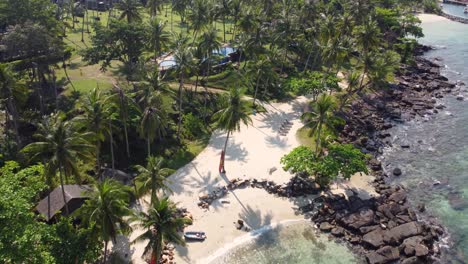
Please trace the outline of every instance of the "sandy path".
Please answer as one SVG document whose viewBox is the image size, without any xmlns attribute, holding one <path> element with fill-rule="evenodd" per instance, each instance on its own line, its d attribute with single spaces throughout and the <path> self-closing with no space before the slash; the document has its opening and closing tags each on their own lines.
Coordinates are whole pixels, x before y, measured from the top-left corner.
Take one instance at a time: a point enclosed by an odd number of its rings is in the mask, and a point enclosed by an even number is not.
<svg viewBox="0 0 468 264">
<path fill-rule="evenodd" d="M 223 199 L 229 203 L 214 202 L 208 211 L 199 208 L 197 204 L 199 195 L 210 191 L 218 186 L 226 185 L 227 180 L 238 178 L 252 178 L 273 180 L 277 183 L 286 183 L 292 175 L 283 171 L 279 163 L 282 156 L 299 145 L 295 135 L 297 130 L 302 126 L 299 116 L 307 99 L 303 96 L 287 103 L 278 103 L 265 105 L 267 113 L 251 116 L 253 123 L 247 127 L 242 124 L 240 132 L 234 132 L 228 143 L 225 166 L 227 172 L 225 176 L 218 173 L 220 153 L 225 141 L 225 133 L 217 131 L 213 134 L 207 147 L 191 162 L 180 169 L 169 178 L 172 182 L 171 187 L 174 192 L 171 199 L 189 210 L 194 218 L 194 224 L 186 229 L 206 232 L 208 237 L 203 243 L 188 243 L 186 247 L 177 247 L 176 258 L 176 263 L 206 263 L 205 258 L 215 253 L 238 237 L 247 233 L 235 229 L 233 222 L 242 219 L 253 229 L 257 229 L 263 226 L 289 219 L 300 219 L 304 217 L 295 213 L 295 209 L 303 203 L 306 198 L 298 199 L 288 199 L 275 197 L 260 189 L 249 188 L 236 190 L 230 193 Z M 144 263 L 141 257 L 145 244 L 141 243 L 128 246 L 128 238 L 121 238 L 118 247 L 118 252 L 127 252 L 134 263 Z M 286 136 L 279 135 L 278 131 L 286 118 L 293 123 L 292 127 Z M 359 189 L 368 189 L 367 178 L 356 176 L 356 180 L 353 186 Z M 131 242 L 142 230 L 135 230 L 129 238 Z M 334 189 L 339 192 L 343 192 L 343 182 Z M 274 167 L 278 169 L 270 175 L 269 170 Z"/>
</svg>

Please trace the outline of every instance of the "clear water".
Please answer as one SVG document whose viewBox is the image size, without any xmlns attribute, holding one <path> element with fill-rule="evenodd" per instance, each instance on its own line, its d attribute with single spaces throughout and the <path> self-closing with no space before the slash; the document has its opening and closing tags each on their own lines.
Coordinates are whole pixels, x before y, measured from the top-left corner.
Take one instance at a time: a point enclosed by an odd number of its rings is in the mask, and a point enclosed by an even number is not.
<svg viewBox="0 0 468 264">
<path fill-rule="evenodd" d="M 464 18 L 468 18 L 468 13 L 464 13 L 464 10 L 465 6 L 460 5 L 456 5 L 444 3 L 442 8 L 445 13 L 456 16 Z"/>
<path fill-rule="evenodd" d="M 302 221 L 294 223 L 283 224 L 261 233 L 258 237 L 244 243 L 225 254 L 218 257 L 210 262 L 212 264 L 243 264 L 247 263 L 266 264 L 283 264 L 287 263 L 302 264 L 342 264 L 359 263 L 352 253 L 343 245 L 328 240 L 327 236 L 323 235 L 318 235 L 310 222 Z"/>
<path fill-rule="evenodd" d="M 397 126 L 392 130 L 393 140 L 393 147 L 385 151 L 386 168 L 389 172 L 395 167 L 400 167 L 404 174 L 400 177 L 393 182 L 406 185 L 413 203 L 425 203 L 429 213 L 437 217 L 451 231 L 451 237 L 454 242 L 453 248 L 444 255 L 444 263 L 461 263 L 468 262 L 468 101 L 457 101 L 453 95 L 439 101 L 448 107 L 435 116 Z M 442 73 L 452 81 L 460 80 L 468 84 L 468 25 L 450 21 L 440 21 L 436 22 L 422 22 L 425 38 L 420 41 L 439 48 L 426 54 L 430 58 L 439 57 L 446 66 Z M 466 91 L 467 86 L 460 86 L 454 94 L 461 94 L 468 98 Z M 399 147 L 401 142 L 410 143 L 411 149 L 403 149 Z M 449 201 L 451 197 L 457 197 L 458 206 Z"/>
</svg>

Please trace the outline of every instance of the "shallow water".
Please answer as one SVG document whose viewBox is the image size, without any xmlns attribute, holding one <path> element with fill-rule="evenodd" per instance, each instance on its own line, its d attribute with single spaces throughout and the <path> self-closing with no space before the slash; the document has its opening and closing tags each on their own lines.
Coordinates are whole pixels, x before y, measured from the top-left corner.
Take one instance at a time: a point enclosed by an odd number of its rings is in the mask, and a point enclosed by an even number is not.
<svg viewBox="0 0 468 264">
<path fill-rule="evenodd" d="M 442 8 L 445 13 L 456 16 L 464 18 L 468 18 L 468 13 L 464 13 L 464 10 L 465 6 L 460 5 L 456 5 L 444 3 Z"/>
<path fill-rule="evenodd" d="M 208 263 L 215 264 L 242 264 L 246 263 L 267 264 L 282 264 L 286 263 L 305 264 L 339 264 L 358 263 L 358 261 L 351 252 L 343 245 L 328 240 L 327 236 L 316 234 L 316 231 L 310 222 L 302 221 L 291 223 L 278 225 L 277 227 L 264 231 L 258 236 L 244 243 L 225 254 L 216 258 Z"/>
<path fill-rule="evenodd" d="M 398 167 L 402 169 L 404 175 L 393 180 L 397 183 L 407 186 L 410 198 L 415 204 L 425 203 L 429 213 L 439 218 L 442 223 L 449 228 L 454 245 L 453 249 L 444 254 L 444 263 L 468 261 L 468 100 L 462 102 L 456 100 L 454 96 L 447 96 L 439 102 L 448 107 L 437 115 L 421 120 L 406 123 L 393 128 L 393 147 L 386 150 L 384 155 L 386 169 L 389 173 L 393 168 Z M 426 54 L 430 58 L 439 57 L 446 66 L 442 72 L 452 81 L 460 80 L 468 84 L 468 25 L 450 21 L 440 21 L 422 24 L 426 37 L 420 41 L 439 48 Z M 466 91 L 467 86 L 459 86 L 454 95 L 461 94 L 468 98 Z M 402 149 L 399 145 L 403 142 L 408 143 L 412 146 L 408 149 Z"/>
</svg>

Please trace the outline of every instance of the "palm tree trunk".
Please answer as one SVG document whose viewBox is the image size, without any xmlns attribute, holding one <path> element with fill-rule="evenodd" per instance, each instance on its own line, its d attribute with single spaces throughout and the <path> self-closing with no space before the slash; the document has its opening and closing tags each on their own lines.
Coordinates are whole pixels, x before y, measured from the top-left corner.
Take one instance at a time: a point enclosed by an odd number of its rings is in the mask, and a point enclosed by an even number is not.
<svg viewBox="0 0 468 264">
<path fill-rule="evenodd" d="M 226 22 L 225 15 L 223 15 L 223 42 L 226 43 Z"/>
<path fill-rule="evenodd" d="M 323 125 L 319 124 L 317 133 L 316 146 L 316 155 L 319 155 L 319 150 L 320 142 L 321 132 L 322 126 Z"/>
<path fill-rule="evenodd" d="M 19 119 L 18 114 L 16 110 L 15 104 L 14 104 L 12 96 L 10 96 L 7 101 L 8 108 L 7 106 L 8 111 L 6 112 L 9 112 L 8 115 L 11 114 L 13 121 L 13 125 L 15 132 L 15 137 L 18 147 L 21 147 L 21 140 L 19 135 L 18 122 Z"/>
<path fill-rule="evenodd" d="M 148 158 L 151 154 L 150 143 L 150 138 L 149 133 L 148 131 L 147 140 L 147 156 Z"/>
<path fill-rule="evenodd" d="M 229 130 L 227 134 L 226 140 L 225 141 L 224 148 L 223 149 L 225 155 L 226 153 L 227 145 L 231 131 Z"/>
<path fill-rule="evenodd" d="M 110 142 L 111 160 L 111 164 L 113 172 L 113 175 L 115 172 L 115 162 L 114 153 L 113 140 L 113 136 L 112 123 L 110 118 L 109 120 L 109 130 Z"/>
<path fill-rule="evenodd" d="M 127 157 L 130 157 L 130 150 L 129 145 L 128 134 L 128 130 L 126 120 L 124 123 L 124 132 L 126 147 Z"/>
<path fill-rule="evenodd" d="M 59 174 L 60 182 L 62 191 L 63 201 L 64 199 L 65 210 L 67 217 L 69 214 L 69 210 L 64 189 L 63 172 L 62 166 L 60 163 L 59 168 Z"/>
<path fill-rule="evenodd" d="M 105 246 L 104 253 L 103 264 L 105 264 L 107 260 L 107 255 L 108 245 L 108 241 L 105 241 Z"/>
<path fill-rule="evenodd" d="M 255 108 L 256 104 L 256 101 L 258 89 L 260 80 L 260 79 L 259 75 L 257 78 L 257 82 L 256 83 L 254 95 L 253 101 L 253 105 Z"/>
<path fill-rule="evenodd" d="M 177 138 L 180 142 L 180 136 L 182 120 L 182 102 L 183 98 L 182 97 L 183 79 L 183 74 L 181 74 L 179 82 L 179 118 L 178 123 Z"/>
<path fill-rule="evenodd" d="M 81 38 L 81 42 L 84 42 L 84 29 L 85 19 L 85 15 L 83 15 L 82 22 Z"/>
<path fill-rule="evenodd" d="M 159 263 L 159 260 L 161 256 L 162 250 L 162 246 L 163 240 L 162 233 L 160 232 L 158 232 L 157 237 L 156 247 L 153 252 L 153 253 L 155 256 L 155 262 L 156 264 Z"/>
<path fill-rule="evenodd" d="M 76 92 L 76 89 L 68 74 L 65 58 L 63 58 L 62 63 L 63 63 L 62 68 L 64 69 L 64 73 L 66 77 L 68 82 L 72 87 L 75 92 Z"/>
<path fill-rule="evenodd" d="M 96 145 L 96 168 L 97 176 L 102 178 L 102 175 L 100 173 L 101 168 L 100 161 L 100 142 L 99 139 Z"/>
<path fill-rule="evenodd" d="M 311 55 L 312 55 L 312 52 L 310 52 L 307 58 L 303 72 L 305 72 L 307 70 Z"/>
</svg>

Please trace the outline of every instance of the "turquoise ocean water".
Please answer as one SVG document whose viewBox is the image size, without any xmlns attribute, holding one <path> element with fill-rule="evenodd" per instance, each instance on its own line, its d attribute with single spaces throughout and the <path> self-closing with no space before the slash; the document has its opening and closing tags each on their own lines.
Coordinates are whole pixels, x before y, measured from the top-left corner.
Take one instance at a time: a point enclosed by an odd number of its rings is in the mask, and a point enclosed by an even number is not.
<svg viewBox="0 0 468 264">
<path fill-rule="evenodd" d="M 384 154 L 388 171 L 397 166 L 403 170 L 403 176 L 396 178 L 393 182 L 406 185 L 411 198 L 415 204 L 422 203 L 426 204 L 429 214 L 438 218 L 450 231 L 453 243 L 444 255 L 443 263 L 466 263 L 468 259 L 468 99 L 467 86 L 459 86 L 453 96 L 447 96 L 439 101 L 447 107 L 437 115 L 398 126 L 393 129 L 393 147 L 386 150 Z M 468 85 L 468 25 L 450 21 L 440 21 L 436 22 L 426 22 L 422 24 L 425 36 L 420 42 L 437 48 L 426 54 L 426 57 L 442 59 L 441 63 L 446 65 L 442 73 L 452 81 L 462 81 Z M 403 142 L 411 144 L 410 149 L 402 149 L 399 145 Z M 465 101 L 459 101 L 455 99 L 455 95 L 462 95 L 466 97 Z"/>
</svg>

